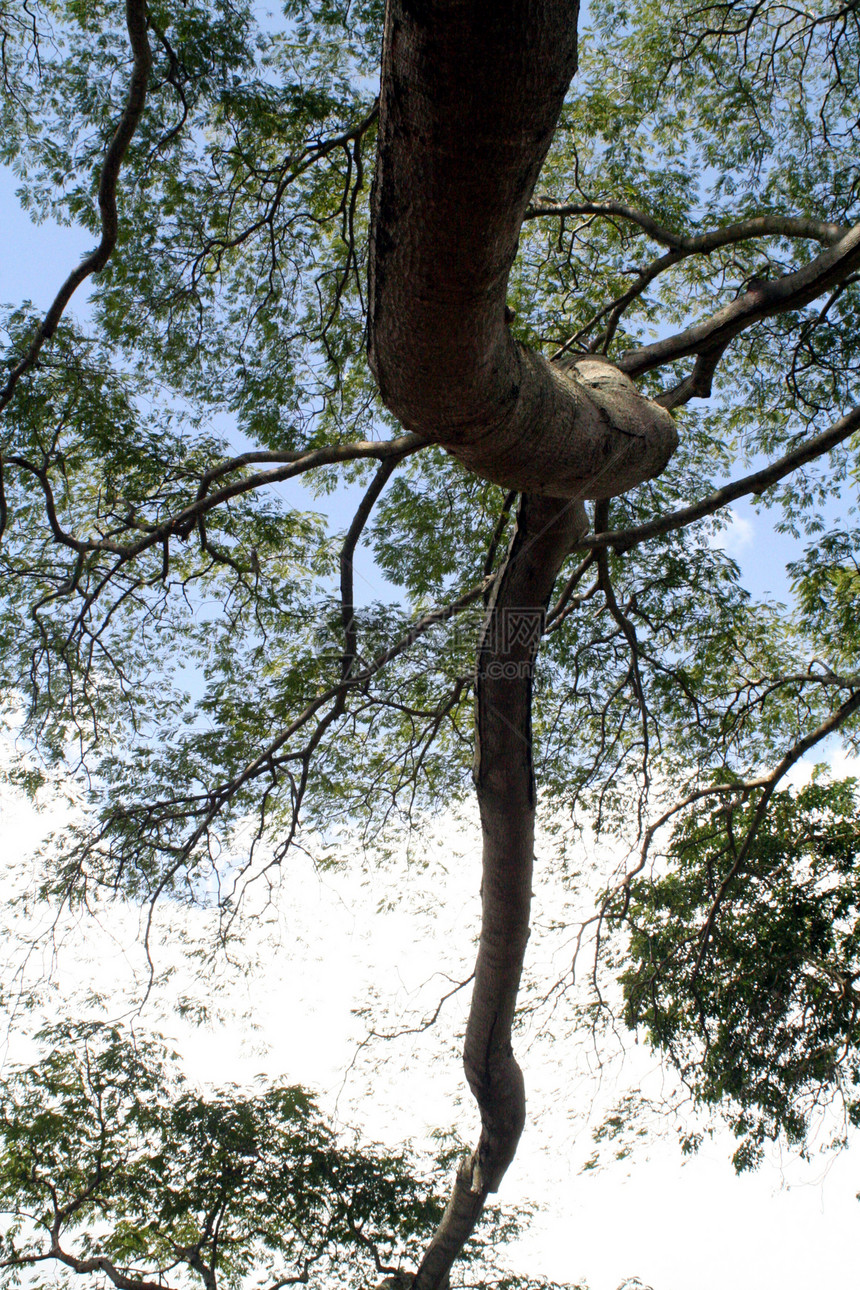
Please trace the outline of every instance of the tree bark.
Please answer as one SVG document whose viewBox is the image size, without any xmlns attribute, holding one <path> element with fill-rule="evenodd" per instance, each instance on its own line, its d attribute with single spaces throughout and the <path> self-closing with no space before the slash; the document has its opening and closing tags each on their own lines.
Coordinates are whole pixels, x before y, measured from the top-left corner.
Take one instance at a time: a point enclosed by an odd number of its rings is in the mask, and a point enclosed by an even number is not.
<svg viewBox="0 0 860 1290">
<path fill-rule="evenodd" d="M 370 271 L 369 358 L 385 403 L 406 428 L 447 448 L 473 471 L 508 488 L 556 496 L 603 498 L 623 492 L 662 471 L 678 440 L 671 414 L 640 395 L 631 380 L 602 358 L 585 357 L 562 370 L 513 339 L 506 319 L 506 290 L 524 214 L 550 143 L 577 57 L 577 0 L 388 0 L 383 51 L 377 163 L 372 200 Z"/>
<path fill-rule="evenodd" d="M 525 1119 L 524 1079 L 512 1051 L 512 1026 L 528 936 L 534 855 L 535 793 L 531 724 L 532 678 L 547 605 L 560 566 L 588 527 L 581 502 L 527 495 L 521 499 L 516 527 L 504 566 L 495 585 L 479 645 L 476 685 L 476 747 L 474 772 L 483 836 L 482 924 L 464 1052 L 465 1073 L 481 1114 L 481 1138 L 470 1159 L 461 1164 L 447 1209 L 421 1263 L 414 1284 L 415 1290 L 443 1290 L 450 1269 L 479 1217 L 488 1194 L 496 1190 L 517 1149 Z"/>
<path fill-rule="evenodd" d="M 529 928 L 535 809 L 531 730 L 532 674 L 548 599 L 561 563 L 587 529 L 582 499 L 615 496 L 661 472 L 678 442 L 672 415 L 638 393 L 632 380 L 603 358 L 587 355 L 559 368 L 512 338 L 506 314 L 506 290 L 525 211 L 551 140 L 577 59 L 577 0 L 387 0 L 382 65 L 377 163 L 371 205 L 369 359 L 385 404 L 408 430 L 447 449 L 475 473 L 523 494 L 511 547 L 495 587 L 477 658 L 475 779 L 483 831 L 482 927 L 464 1056 L 467 1079 L 481 1111 L 481 1136 L 473 1155 L 462 1163 L 444 1216 L 413 1279 L 414 1290 L 445 1290 L 450 1269 L 514 1156 L 525 1120 L 524 1083 L 512 1051 L 511 1032 Z"/>
</svg>

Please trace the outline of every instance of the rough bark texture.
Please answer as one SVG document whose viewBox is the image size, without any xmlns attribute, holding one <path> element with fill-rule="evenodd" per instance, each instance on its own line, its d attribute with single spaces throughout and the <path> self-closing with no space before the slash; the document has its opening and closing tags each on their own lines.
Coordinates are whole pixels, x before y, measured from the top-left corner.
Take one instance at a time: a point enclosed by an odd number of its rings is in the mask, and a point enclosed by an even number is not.
<svg viewBox="0 0 860 1290">
<path fill-rule="evenodd" d="M 639 394 L 631 380 L 602 358 L 588 358 L 561 370 L 513 339 L 505 317 L 506 289 L 522 222 L 576 64 L 577 0 L 388 0 L 383 52 L 377 165 L 372 205 L 369 353 L 384 401 L 406 428 L 449 449 L 473 471 L 509 488 L 557 496 L 600 498 L 618 494 L 662 471 L 677 442 L 672 415 Z"/>
<path fill-rule="evenodd" d="M 461 1165 L 445 1215 L 412 1282 L 415 1290 L 446 1290 L 449 1271 L 515 1153 L 525 1119 L 524 1079 L 512 1053 L 511 1031 L 529 929 L 535 805 L 531 734 L 532 671 L 547 601 L 561 563 L 587 527 L 581 498 L 601 499 L 621 493 L 662 471 L 678 440 L 670 413 L 639 395 L 631 379 L 603 358 L 586 356 L 556 367 L 512 338 L 506 318 L 506 291 L 521 224 L 576 66 L 578 0 L 387 0 L 382 68 L 378 152 L 371 215 L 369 356 L 383 399 L 407 430 L 445 447 L 474 472 L 523 494 L 515 535 L 492 599 L 478 660 L 475 777 L 483 830 L 483 922 L 464 1054 L 466 1074 L 481 1113 L 481 1138 L 471 1158 Z"/>
<path fill-rule="evenodd" d="M 467 1079 L 480 1109 L 482 1129 L 478 1146 L 460 1168 L 446 1212 L 419 1268 L 414 1290 L 443 1290 L 448 1272 L 479 1217 L 488 1193 L 495 1191 L 515 1154 L 525 1121 L 524 1079 L 512 1051 L 511 1032 L 529 930 L 534 850 L 535 796 L 531 727 L 532 674 L 546 608 L 558 570 L 587 527 L 582 503 L 527 494 L 521 499 L 516 529 L 490 604 L 478 653 L 476 697 L 476 750 L 474 771 L 483 835 L 482 925 L 464 1054 Z"/>
</svg>

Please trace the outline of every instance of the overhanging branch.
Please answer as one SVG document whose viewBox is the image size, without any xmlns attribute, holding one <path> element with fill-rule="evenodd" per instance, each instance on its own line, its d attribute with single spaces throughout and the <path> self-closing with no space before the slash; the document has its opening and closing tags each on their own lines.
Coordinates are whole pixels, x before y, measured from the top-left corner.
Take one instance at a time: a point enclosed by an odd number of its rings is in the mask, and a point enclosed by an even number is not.
<svg viewBox="0 0 860 1290">
<path fill-rule="evenodd" d="M 635 224 L 657 243 L 688 255 L 698 253 L 706 254 L 723 246 L 762 237 L 800 238 L 819 241 L 827 245 L 835 244 L 850 231 L 850 226 L 803 216 L 786 216 L 775 214 L 756 216 L 703 233 L 693 234 L 676 233 L 646 214 L 620 202 L 578 203 L 555 201 L 542 195 L 527 207 L 523 220 L 553 217 L 595 215 L 613 219 L 623 219 Z"/>
<path fill-rule="evenodd" d="M 56 542 L 81 554 L 104 552 L 118 556 L 123 563 L 135 558 L 154 546 L 161 545 L 172 537 L 187 538 L 204 515 L 231 499 L 279 482 L 284 482 L 321 467 L 366 459 L 395 462 L 426 446 L 426 442 L 417 435 L 405 435 L 389 441 L 366 441 L 333 445 L 308 451 L 248 452 L 206 472 L 202 477 L 195 500 L 161 523 L 152 526 L 135 542 L 124 543 L 108 538 L 78 538 L 62 528 L 58 517 L 48 468 L 17 455 L 6 456 L 4 465 L 29 473 L 37 479 L 43 491 L 47 516 Z M 262 461 L 280 461 L 285 463 L 274 469 L 246 475 L 214 492 L 209 491 L 210 482 L 242 469 L 246 465 Z M 138 529 L 142 526 L 138 520 L 133 527 Z"/>
<path fill-rule="evenodd" d="M 723 350 L 740 333 L 765 318 L 802 308 L 860 267 L 860 225 L 855 225 L 831 247 L 802 268 L 774 279 L 758 283 L 736 299 L 715 312 L 712 316 L 674 335 L 622 355 L 617 362 L 619 369 L 632 377 L 638 377 L 649 371 L 691 355 L 702 355 Z"/>
<path fill-rule="evenodd" d="M 636 527 L 591 534 L 582 539 L 581 545 L 595 549 L 610 547 L 617 551 L 623 551 L 648 539 L 685 527 L 721 509 L 743 496 L 751 494 L 758 495 L 803 465 L 820 457 L 837 446 L 860 429 L 860 406 L 848 413 L 827 430 L 807 441 L 801 446 L 764 468 L 717 490 L 699 502 Z"/>
<path fill-rule="evenodd" d="M 121 165 L 143 113 L 152 58 L 147 33 L 147 14 L 145 0 L 126 0 L 126 23 L 133 56 L 133 64 L 126 104 L 118 125 L 107 150 L 101 172 L 98 195 L 102 234 L 99 244 L 67 277 L 40 325 L 26 353 L 12 370 L 0 394 L 0 412 L 7 406 L 22 375 L 32 369 L 45 342 L 53 336 L 69 301 L 77 289 L 88 277 L 105 267 L 116 245 L 119 227 L 116 200 L 116 191 Z"/>
</svg>

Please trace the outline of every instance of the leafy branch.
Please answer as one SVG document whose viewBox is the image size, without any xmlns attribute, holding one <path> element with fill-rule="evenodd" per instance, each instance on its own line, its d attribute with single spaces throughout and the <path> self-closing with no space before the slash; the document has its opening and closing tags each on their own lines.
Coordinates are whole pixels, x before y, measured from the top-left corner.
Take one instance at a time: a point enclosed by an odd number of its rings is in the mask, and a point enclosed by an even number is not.
<svg viewBox="0 0 860 1290">
<path fill-rule="evenodd" d="M 12 369 L 0 393 L 0 413 L 8 406 L 20 378 L 34 367 L 45 342 L 53 336 L 68 303 L 74 293 L 87 278 L 105 267 L 116 245 L 119 231 L 116 192 L 121 165 L 143 114 L 152 59 L 147 33 L 147 10 L 145 0 L 126 0 L 126 23 L 133 56 L 133 65 L 126 105 L 106 153 L 99 180 L 98 197 L 102 234 L 99 244 L 67 277 L 37 330 L 26 353 Z"/>
</svg>

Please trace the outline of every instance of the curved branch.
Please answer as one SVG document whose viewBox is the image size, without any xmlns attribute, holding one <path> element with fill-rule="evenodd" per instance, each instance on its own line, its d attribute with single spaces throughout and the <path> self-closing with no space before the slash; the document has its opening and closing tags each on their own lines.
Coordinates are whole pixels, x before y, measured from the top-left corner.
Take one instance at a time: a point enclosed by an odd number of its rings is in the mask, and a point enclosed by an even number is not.
<svg viewBox="0 0 860 1290">
<path fill-rule="evenodd" d="M 363 441 L 330 445 L 320 449 L 284 450 L 280 451 L 250 450 L 212 468 L 201 477 L 196 502 L 202 502 L 207 496 L 210 484 L 249 465 L 283 463 L 285 471 L 260 472 L 241 481 L 242 492 L 270 483 L 281 482 L 294 475 L 321 466 L 371 458 L 385 461 L 391 459 L 397 461 L 427 445 L 419 436 L 406 434 L 392 440 L 378 441 Z M 235 494 L 225 490 L 215 495 L 214 505 Z M 186 515 L 184 511 L 171 522 L 180 526 Z"/>
<path fill-rule="evenodd" d="M 483 577 L 489 577 L 493 572 L 493 568 L 497 552 L 509 518 L 509 514 L 517 498 L 516 492 L 510 490 L 505 497 L 495 526 L 489 542 L 483 568 Z"/>
<path fill-rule="evenodd" d="M 559 497 L 610 497 L 661 472 L 677 443 L 674 421 L 610 364 L 589 357 L 564 372 L 512 338 L 505 314 L 507 284 L 526 207 L 547 151 L 577 59 L 577 0 L 513 0 L 506 5 L 444 3 L 440 0 L 388 0 L 384 41 L 377 166 L 371 209 L 369 359 L 385 403 L 406 428 L 446 448 L 474 472 L 509 489 Z"/>
<path fill-rule="evenodd" d="M 124 561 L 133 559 L 155 545 L 161 545 L 174 534 L 185 539 L 206 513 L 233 498 L 277 482 L 282 482 L 323 466 L 365 459 L 398 460 L 427 446 L 425 441 L 416 435 L 404 435 L 396 439 L 382 442 L 367 441 L 333 445 L 308 451 L 246 453 L 207 472 L 202 478 L 195 501 L 173 516 L 152 528 L 136 542 L 126 544 L 110 539 L 78 539 L 63 530 L 58 518 L 47 470 L 24 458 L 13 456 L 5 457 L 5 465 L 17 467 L 34 475 L 39 481 L 43 491 L 48 519 L 57 542 L 79 553 L 105 552 L 119 556 Z M 286 462 L 282 467 L 246 476 L 214 493 L 208 493 L 208 482 L 240 469 L 246 463 L 278 460 Z"/>
<path fill-rule="evenodd" d="M 624 218 L 634 222 L 653 240 L 670 248 L 668 252 L 641 268 L 629 288 L 601 308 L 552 355 L 551 361 L 556 362 L 566 354 L 608 314 L 608 320 L 601 337 L 589 348 L 607 350 L 626 308 L 642 294 L 659 275 L 696 254 L 710 255 L 718 249 L 757 238 L 778 236 L 813 239 L 831 245 L 850 232 L 850 227 L 809 218 L 772 215 L 754 217 L 701 234 L 685 235 L 672 232 L 648 216 L 621 203 L 583 204 L 551 203 L 544 197 L 539 204 L 528 208 L 525 218 L 535 218 L 542 215 L 603 214 L 609 219 Z M 710 379 L 723 351 L 713 357 L 709 373 L 697 371 L 695 381 L 688 380 L 679 387 L 679 397 L 660 396 L 654 402 L 670 410 L 694 397 L 709 397 Z"/>
<path fill-rule="evenodd" d="M 162 136 L 157 145 L 159 152 L 167 147 L 182 131 L 189 115 L 189 104 L 184 89 L 181 64 L 173 47 L 168 39 L 165 31 L 156 22 L 151 12 L 147 12 L 147 24 L 157 38 L 167 56 L 169 68 L 165 80 L 175 91 L 182 107 L 180 120 Z"/>
<path fill-rule="evenodd" d="M 720 247 L 755 238 L 771 236 L 810 239 L 833 246 L 851 230 L 848 226 L 804 216 L 786 216 L 775 214 L 756 216 L 700 234 L 681 234 L 670 230 L 645 213 L 618 202 L 590 203 L 560 203 L 542 195 L 525 210 L 524 221 L 549 216 L 594 215 L 625 219 L 637 225 L 656 242 L 687 255 L 697 253 L 707 254 Z"/>
<path fill-rule="evenodd" d="M 33 367 L 46 340 L 53 336 L 68 303 L 75 291 L 88 277 L 104 268 L 114 249 L 118 234 L 118 218 L 116 202 L 116 188 L 123 159 L 143 113 L 152 58 L 147 35 L 147 17 L 145 0 L 126 0 L 126 23 L 133 56 L 133 64 L 126 104 L 118 125 L 107 150 L 100 177 L 98 196 L 102 233 L 99 244 L 66 279 L 39 327 L 25 355 L 12 370 L 0 394 L 0 412 L 7 406 L 21 377 Z"/>
<path fill-rule="evenodd" d="M 695 397 L 702 398 L 709 398 L 712 391 L 713 378 L 729 342 L 723 344 L 698 355 L 691 373 L 674 387 L 657 396 L 654 400 L 671 411 L 685 404 Z"/>
<path fill-rule="evenodd" d="M 388 457 L 380 466 L 358 508 L 345 538 L 340 557 L 341 610 L 344 637 L 344 653 L 342 661 L 342 675 L 344 680 L 349 677 L 357 660 L 358 641 L 355 619 L 353 561 L 356 546 L 372 510 L 398 463 L 399 457 Z"/>
<path fill-rule="evenodd" d="M 602 591 L 611 616 L 623 634 L 628 646 L 630 661 L 629 676 L 641 717 L 642 739 L 642 778 L 646 791 L 650 783 L 649 763 L 650 749 L 649 727 L 651 720 L 640 670 L 640 648 L 636 630 L 630 619 L 618 603 L 610 573 L 608 553 L 605 547 L 596 551 L 597 585 Z M 608 502 L 601 502 L 595 508 L 595 527 L 602 528 L 608 516 Z"/>
<path fill-rule="evenodd" d="M 103 1273 L 118 1290 L 170 1290 L 161 1279 L 156 1282 L 129 1276 L 120 1271 L 107 1256 L 95 1256 L 87 1258 L 80 1258 L 63 1251 L 58 1245 L 54 1246 L 45 1258 L 54 1260 L 68 1267 L 78 1274 Z"/>
<path fill-rule="evenodd" d="M 677 334 L 625 354 L 617 361 L 618 368 L 633 378 L 656 368 L 690 355 L 703 355 L 724 349 L 740 333 L 762 319 L 804 307 L 860 267 L 860 225 L 856 225 L 827 251 L 796 271 L 759 283 L 703 321 Z"/>
<path fill-rule="evenodd" d="M 750 494 L 758 495 L 801 466 L 816 459 L 837 446 L 860 428 L 860 407 L 856 407 L 828 429 L 768 466 L 714 492 L 699 502 L 638 526 L 627 529 L 591 534 L 582 539 L 582 545 L 595 549 L 610 547 L 617 551 L 623 551 L 643 541 L 684 527 L 719 510 L 741 497 Z"/>
</svg>

